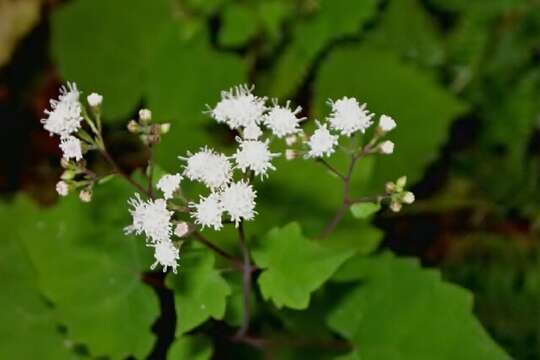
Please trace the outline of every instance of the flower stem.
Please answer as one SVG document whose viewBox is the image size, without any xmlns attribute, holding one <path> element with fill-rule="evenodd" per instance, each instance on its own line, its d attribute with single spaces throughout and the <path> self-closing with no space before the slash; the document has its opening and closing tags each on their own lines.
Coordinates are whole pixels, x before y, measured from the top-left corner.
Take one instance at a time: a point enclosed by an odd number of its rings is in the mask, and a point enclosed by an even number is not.
<svg viewBox="0 0 540 360">
<path fill-rule="evenodd" d="M 239 242 L 242 250 L 243 256 L 243 266 L 242 270 L 243 274 L 243 297 L 244 313 L 242 325 L 238 331 L 236 335 L 237 338 L 243 338 L 247 333 L 249 329 L 250 317 L 250 304 L 251 282 L 251 278 L 252 268 L 250 260 L 250 255 L 249 250 L 246 243 L 245 234 L 242 221 L 238 226 Z"/>
</svg>

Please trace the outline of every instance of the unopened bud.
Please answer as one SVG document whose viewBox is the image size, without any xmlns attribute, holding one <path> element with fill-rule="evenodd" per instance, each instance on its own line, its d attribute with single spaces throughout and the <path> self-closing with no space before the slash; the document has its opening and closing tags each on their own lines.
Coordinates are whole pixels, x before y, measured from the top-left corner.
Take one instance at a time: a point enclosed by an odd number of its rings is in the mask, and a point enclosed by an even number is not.
<svg viewBox="0 0 540 360">
<path fill-rule="evenodd" d="M 63 181 L 59 181 L 56 185 L 56 189 L 57 193 L 61 196 L 65 196 L 68 195 L 69 191 L 69 187 L 67 183 Z"/>
<path fill-rule="evenodd" d="M 396 213 L 400 211 L 402 207 L 402 204 L 400 202 L 394 201 L 390 204 L 390 207 L 391 211 L 396 212 Z"/>
<path fill-rule="evenodd" d="M 379 149 L 382 154 L 392 154 L 394 150 L 394 144 L 392 141 L 388 140 L 380 144 Z"/>
<path fill-rule="evenodd" d="M 295 135 L 291 135 L 287 137 L 286 137 L 285 141 L 287 145 L 287 146 L 291 146 L 295 144 L 298 139 L 299 138 Z"/>
<path fill-rule="evenodd" d="M 391 194 L 395 192 L 396 188 L 396 185 L 392 182 L 387 182 L 385 185 L 385 190 L 387 194 Z"/>
<path fill-rule="evenodd" d="M 184 236 L 188 233 L 189 229 L 189 227 L 187 223 L 186 222 L 182 222 L 178 224 L 177 224 L 175 228 L 174 233 L 176 236 L 180 238 Z"/>
<path fill-rule="evenodd" d="M 139 113 L 139 120 L 144 124 L 148 124 L 152 119 L 152 114 L 150 110 L 146 109 L 140 109 L 138 115 Z"/>
<path fill-rule="evenodd" d="M 160 125 L 160 130 L 161 134 L 166 134 L 170 131 L 171 125 L 170 123 L 164 123 Z"/>
<path fill-rule="evenodd" d="M 403 176 L 399 178 L 398 179 L 396 182 L 397 187 L 401 190 L 400 191 L 405 187 L 407 182 L 407 177 L 405 176 Z"/>
<path fill-rule="evenodd" d="M 94 108 L 101 106 L 103 99 L 104 98 L 100 95 L 96 93 L 91 93 L 91 94 L 87 96 L 87 101 L 90 106 Z"/>
<path fill-rule="evenodd" d="M 390 117 L 386 115 L 381 115 L 379 122 L 379 127 L 383 132 L 387 132 L 393 130 L 396 126 L 396 122 Z"/>
<path fill-rule="evenodd" d="M 134 120 L 130 120 L 127 126 L 128 131 L 135 134 L 139 133 L 141 128 L 139 124 L 135 121 Z"/>
<path fill-rule="evenodd" d="M 286 149 L 285 154 L 286 161 L 287 160 L 292 160 L 296 158 L 297 156 L 297 152 L 295 150 L 291 149 Z"/>
<path fill-rule="evenodd" d="M 414 203 L 415 199 L 415 195 L 412 192 L 408 191 L 404 193 L 402 198 L 402 202 L 406 204 L 410 204 Z"/>
<path fill-rule="evenodd" d="M 75 176 L 75 171 L 71 170 L 66 170 L 62 173 L 61 178 L 63 180 L 72 180 Z"/>
<path fill-rule="evenodd" d="M 92 198 L 92 191 L 89 189 L 84 189 L 80 191 L 79 196 L 80 200 L 84 202 L 90 202 Z"/>
</svg>

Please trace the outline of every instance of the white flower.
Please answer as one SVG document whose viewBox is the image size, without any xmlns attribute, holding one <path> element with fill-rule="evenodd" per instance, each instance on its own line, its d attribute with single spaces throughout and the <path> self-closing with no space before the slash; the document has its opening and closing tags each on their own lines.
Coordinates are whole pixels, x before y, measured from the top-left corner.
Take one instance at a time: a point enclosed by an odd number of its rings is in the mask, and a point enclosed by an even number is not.
<svg viewBox="0 0 540 360">
<path fill-rule="evenodd" d="M 256 204 L 255 203 L 256 194 L 251 185 L 243 181 L 230 184 L 230 186 L 223 190 L 220 197 L 222 207 L 230 216 L 232 221 L 234 221 L 237 227 L 241 220 L 252 220 L 256 213 L 254 210 Z"/>
<path fill-rule="evenodd" d="M 331 128 L 340 132 L 342 135 L 349 136 L 358 130 L 364 133 L 367 128 L 373 124 L 371 120 L 374 115 L 367 110 L 365 104 L 360 105 L 356 99 L 344 97 L 334 102 L 330 100 L 329 103 L 332 108 L 331 114 L 328 118 Z"/>
<path fill-rule="evenodd" d="M 171 199 L 175 191 L 179 188 L 181 179 L 183 177 L 179 174 L 172 175 L 168 174 L 161 177 L 157 184 L 157 188 L 163 192 L 165 199 Z"/>
<path fill-rule="evenodd" d="M 82 154 L 81 143 L 79 139 L 71 135 L 61 139 L 60 146 L 63 153 L 63 158 L 68 160 L 73 158 L 77 161 L 82 160 Z"/>
<path fill-rule="evenodd" d="M 87 96 L 87 100 L 88 104 L 92 107 L 97 107 L 101 105 L 103 100 L 103 97 L 99 94 L 95 93 L 91 93 L 91 94 Z"/>
<path fill-rule="evenodd" d="M 222 229 L 222 216 L 223 210 L 220 201 L 220 195 L 216 193 L 212 193 L 205 198 L 201 197 L 199 203 L 190 203 L 190 207 L 194 209 L 191 215 L 195 220 L 195 223 L 201 225 L 203 229 L 206 227 L 211 227 L 217 230 Z"/>
<path fill-rule="evenodd" d="M 167 272 L 166 271 L 168 267 L 172 268 L 174 273 L 176 274 L 178 265 L 177 261 L 179 258 L 179 249 L 169 240 L 161 241 L 155 244 L 151 245 L 154 249 L 154 256 L 156 260 L 150 267 L 153 271 L 159 263 L 163 267 L 163 272 Z"/>
<path fill-rule="evenodd" d="M 45 114 L 48 114 L 47 118 L 40 120 L 44 124 L 44 128 L 52 134 L 60 135 L 61 137 L 65 137 L 75 132 L 80 128 L 80 124 L 82 120 L 81 111 L 81 105 L 79 101 L 80 94 L 75 84 L 71 83 L 68 83 L 67 88 L 61 86 L 59 100 L 50 100 L 51 110 L 45 110 Z"/>
<path fill-rule="evenodd" d="M 415 199 L 415 197 L 414 193 L 408 191 L 404 193 L 402 198 L 402 202 L 406 204 L 410 204 L 414 203 Z"/>
<path fill-rule="evenodd" d="M 80 191 L 79 196 L 80 200 L 84 202 L 90 202 L 92 198 L 92 191 L 88 189 L 84 189 Z"/>
<path fill-rule="evenodd" d="M 152 117 L 152 112 L 148 109 L 140 109 L 138 115 L 139 113 L 139 119 L 143 122 L 147 122 L 151 121 Z"/>
<path fill-rule="evenodd" d="M 335 147 L 338 143 L 338 136 L 332 135 L 327 128 L 326 124 L 322 125 L 317 122 L 318 128 L 313 134 L 310 138 L 308 142 L 309 151 L 307 155 L 309 157 L 318 157 L 329 156 L 335 151 Z"/>
<path fill-rule="evenodd" d="M 226 123 L 232 129 L 237 129 L 241 127 L 247 127 L 252 124 L 255 124 L 261 121 L 266 108 L 265 103 L 267 98 L 260 98 L 252 94 L 253 87 L 250 88 L 245 85 L 232 87 L 229 91 L 222 91 L 221 95 L 221 99 L 218 103 L 215 108 L 210 110 L 210 114 L 216 121 Z"/>
<path fill-rule="evenodd" d="M 297 114 L 301 111 L 301 107 L 297 107 L 294 111 L 290 109 L 290 102 L 287 102 L 284 107 L 275 104 L 264 117 L 263 121 L 266 126 L 271 130 L 273 134 L 279 138 L 289 135 L 292 135 L 300 131 L 299 122 L 306 118 L 297 118 Z"/>
<path fill-rule="evenodd" d="M 262 134 L 262 132 L 259 126 L 255 124 L 250 124 L 244 129 L 243 134 L 243 138 L 247 140 L 257 140 Z"/>
<path fill-rule="evenodd" d="M 174 232 L 175 235 L 180 238 L 186 235 L 189 231 L 189 225 L 185 222 L 183 221 L 176 225 Z"/>
<path fill-rule="evenodd" d="M 225 155 L 217 153 L 213 150 L 205 147 L 195 154 L 191 154 L 186 158 L 180 157 L 180 159 L 187 161 L 183 174 L 191 180 L 200 181 L 202 182 L 211 189 L 219 188 L 227 184 L 231 180 L 232 174 L 232 167 L 228 159 Z"/>
<path fill-rule="evenodd" d="M 392 154 L 394 150 L 394 144 L 392 141 L 388 140 L 380 144 L 379 148 L 381 153 L 384 154 Z"/>
<path fill-rule="evenodd" d="M 172 231 L 171 217 L 173 213 L 166 208 L 166 201 L 162 199 L 143 201 L 137 193 L 134 198 L 132 198 L 127 202 L 134 208 L 129 210 L 133 218 L 133 224 L 124 229 L 126 234 L 135 233 L 138 235 L 144 233 L 150 243 L 155 244 L 159 242 L 168 240 L 170 238 Z"/>
<path fill-rule="evenodd" d="M 61 196 L 67 196 L 69 192 L 69 188 L 66 182 L 62 181 L 58 181 L 56 185 L 56 192 Z"/>
<path fill-rule="evenodd" d="M 239 148 L 233 156 L 236 162 L 238 168 L 245 172 L 249 169 L 253 171 L 256 176 L 264 177 L 268 170 L 274 170 L 275 168 L 271 163 L 272 158 L 279 155 L 271 153 L 268 147 L 269 141 L 240 140 Z"/>
<path fill-rule="evenodd" d="M 380 129 L 386 132 L 393 130 L 396 127 L 396 123 L 394 119 L 389 116 L 383 114 L 383 115 L 380 116 L 379 125 Z"/>
</svg>

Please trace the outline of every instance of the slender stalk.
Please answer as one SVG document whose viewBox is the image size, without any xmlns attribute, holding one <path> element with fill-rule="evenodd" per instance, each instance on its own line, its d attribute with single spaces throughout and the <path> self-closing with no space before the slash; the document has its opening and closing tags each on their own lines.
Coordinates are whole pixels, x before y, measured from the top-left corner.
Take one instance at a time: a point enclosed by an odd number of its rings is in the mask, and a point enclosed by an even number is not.
<svg viewBox="0 0 540 360">
<path fill-rule="evenodd" d="M 243 266 L 242 270 L 243 274 L 243 297 L 244 313 L 242 325 L 238 331 L 236 335 L 237 338 L 243 338 L 247 333 L 249 329 L 250 317 L 250 304 L 251 282 L 251 276 L 252 270 L 251 266 L 249 249 L 248 249 L 245 237 L 245 234 L 242 221 L 238 226 L 239 242 L 242 250 L 243 256 Z"/>
<path fill-rule="evenodd" d="M 152 145 L 148 145 L 147 150 L 148 148 L 148 162 L 146 172 L 148 184 L 147 187 L 147 191 L 152 197 L 153 195 L 153 152 Z"/>
<path fill-rule="evenodd" d="M 325 166 L 330 172 L 334 174 L 341 179 L 344 180 L 344 175 L 343 175 L 333 166 L 324 159 L 322 158 L 318 158 L 317 161 Z"/>
<path fill-rule="evenodd" d="M 241 260 L 231 255 L 213 243 L 205 237 L 198 231 L 194 231 L 193 236 L 207 247 L 219 255 L 228 260 L 229 260 L 234 267 L 239 270 L 243 270 L 243 264 Z"/>
<path fill-rule="evenodd" d="M 143 186 L 134 180 L 134 179 L 121 169 L 112 157 L 104 146 L 100 147 L 100 151 L 105 159 L 113 169 L 114 172 L 121 176 L 138 190 L 143 194 L 144 194 L 150 198 L 153 198 L 152 194 L 147 191 Z"/>
</svg>

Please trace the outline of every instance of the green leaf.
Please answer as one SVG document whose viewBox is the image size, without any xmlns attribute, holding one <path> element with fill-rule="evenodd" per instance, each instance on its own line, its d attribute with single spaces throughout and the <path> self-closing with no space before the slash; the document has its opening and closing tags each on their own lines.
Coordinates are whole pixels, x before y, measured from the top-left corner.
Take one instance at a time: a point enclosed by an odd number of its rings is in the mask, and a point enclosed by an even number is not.
<svg viewBox="0 0 540 360">
<path fill-rule="evenodd" d="M 327 98 L 336 99 L 344 96 L 355 97 L 368 104 L 370 110 L 379 114 L 387 114 L 396 119 L 398 126 L 388 136 L 397 146 L 392 156 L 378 156 L 371 179 L 371 190 L 380 191 L 386 182 L 407 174 L 410 184 L 420 179 L 426 166 L 436 158 L 439 149 L 446 140 L 450 122 L 465 110 L 465 106 L 433 81 L 430 76 L 401 62 L 395 55 L 368 46 L 348 46 L 335 51 L 321 67 L 315 86 L 316 117 L 322 118 L 328 113 Z"/>
<path fill-rule="evenodd" d="M 67 326 L 71 338 L 88 346 L 92 355 L 97 356 L 107 355 L 112 359 L 121 359 L 131 354 L 140 358 L 146 356 L 154 344 L 154 335 L 149 331 L 159 312 L 157 299 L 151 288 L 142 283 L 142 273 L 148 270 L 153 252 L 145 246 L 144 239 L 124 236 L 122 228 L 131 222 L 126 201 L 132 191 L 121 180 L 115 179 L 100 187 L 95 193 L 91 203 L 81 203 L 77 196 L 69 196 L 54 207 L 46 210 L 40 210 L 26 203 L 18 209 L 22 223 L 17 230 L 26 246 L 36 272 L 40 288 L 54 304 L 59 317 Z"/>
<path fill-rule="evenodd" d="M 362 359 L 368 360 L 373 359 L 470 359 L 510 359 L 507 355 L 493 342 L 472 314 L 472 297 L 468 292 L 456 286 L 443 282 L 438 272 L 431 270 L 423 270 L 414 259 L 397 259 L 389 253 L 378 257 L 368 258 L 357 257 L 350 260 L 336 273 L 335 280 L 344 282 L 361 281 L 352 290 L 341 299 L 327 318 L 328 325 L 335 331 L 348 339 L 359 348 Z"/>
<path fill-rule="evenodd" d="M 176 339 L 169 350 L 167 359 L 172 360 L 208 360 L 212 357 L 213 351 L 212 345 L 208 339 L 201 336 L 183 336 Z"/>
<path fill-rule="evenodd" d="M 64 339 L 57 329 L 57 322 L 52 307 L 46 304 L 38 289 L 35 272 L 22 242 L 16 233 L 17 226 L 12 221 L 18 221 L 18 217 L 13 217 L 13 209 L 3 205 L 0 208 L 0 220 L 4 233 L 0 240 L 0 277 L 2 281 L 2 292 L 0 298 L 0 358 L 5 359 L 39 359 L 48 360 L 75 359 L 80 358 L 70 349 L 73 345 Z M 12 205 L 18 207 L 23 200 L 19 199 L 17 204 Z"/>
<path fill-rule="evenodd" d="M 355 218 L 362 219 L 367 219 L 378 211 L 380 210 L 381 206 L 379 203 L 356 203 L 358 204 L 353 204 L 351 207 L 351 212 Z"/>
<path fill-rule="evenodd" d="M 171 122 L 171 128 L 168 134 L 162 137 L 162 141 L 156 149 L 157 162 L 166 169 L 176 169 L 180 163 L 176 156 L 183 155 L 189 150 L 193 151 L 210 142 L 211 134 L 226 132 L 225 128 L 217 126 L 213 120 L 205 113 L 206 105 L 213 106 L 219 99 L 220 91 L 245 82 L 246 66 L 238 56 L 230 54 L 217 52 L 209 46 L 206 34 L 201 34 L 190 40 L 181 39 L 179 32 L 172 29 L 167 35 L 163 45 L 157 54 L 148 85 L 148 105 L 153 111 L 153 116 L 160 121 Z"/>
<path fill-rule="evenodd" d="M 310 66 L 320 52 L 331 42 L 342 37 L 359 33 L 364 23 L 374 15 L 376 8 L 377 0 L 366 0 L 362 1 L 350 0 L 320 0 L 318 4 L 317 12 L 311 16 L 304 19 L 295 21 L 296 25 L 293 31 L 292 40 L 279 58 L 277 63 L 269 78 L 271 79 L 268 93 L 273 96 L 280 97 L 291 95 L 304 79 Z"/>
<path fill-rule="evenodd" d="M 147 71 L 151 60 L 154 55 L 162 33 L 172 23 L 170 2 L 166 0 L 147 1 L 143 0 L 76 0 L 65 4 L 53 13 L 52 22 L 52 55 L 64 79 L 77 82 L 86 93 L 97 91 L 104 96 L 103 111 L 105 120 L 124 120 L 141 100 L 147 77 Z"/>
<path fill-rule="evenodd" d="M 167 285 L 174 291 L 175 305 L 178 317 L 177 334 L 183 334 L 203 323 L 211 317 L 219 320 L 223 319 L 225 314 L 227 297 L 231 294 L 231 289 L 218 270 L 214 268 L 215 258 L 213 254 L 208 249 L 198 248 L 190 248 L 183 251 L 181 268 L 179 274 L 170 274 L 167 278 Z"/>
<path fill-rule="evenodd" d="M 223 11 L 223 24 L 219 36 L 219 41 L 223 46 L 238 47 L 244 45 L 257 34 L 258 27 L 257 23 L 254 19 L 256 14 L 254 12 L 248 5 L 240 3 L 229 3 Z"/>
<path fill-rule="evenodd" d="M 326 247 L 321 244 L 309 240 L 302 236 L 300 226 L 296 223 L 292 223 L 282 228 L 273 228 L 265 238 L 259 241 L 253 249 L 252 254 L 255 263 L 264 270 L 257 280 L 263 296 L 266 300 L 271 299 L 278 308 L 285 306 L 295 309 L 305 309 L 309 304 L 311 293 L 322 285 L 342 263 L 354 254 L 354 250 L 346 248 L 338 248 Z"/>
</svg>

